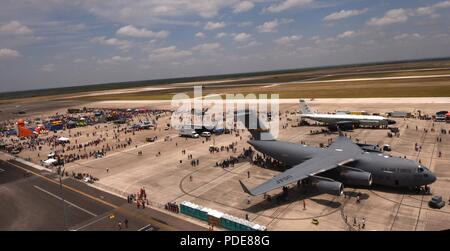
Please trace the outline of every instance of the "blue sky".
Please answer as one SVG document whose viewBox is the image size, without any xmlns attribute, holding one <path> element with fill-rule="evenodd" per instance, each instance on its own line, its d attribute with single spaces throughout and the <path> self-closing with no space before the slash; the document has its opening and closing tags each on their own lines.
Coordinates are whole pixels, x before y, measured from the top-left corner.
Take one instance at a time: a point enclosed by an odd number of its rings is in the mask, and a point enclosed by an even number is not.
<svg viewBox="0 0 450 251">
<path fill-rule="evenodd" d="M 246 1 L 226 0 L 139 0 L 132 1 L 114 0 L 25 0 L 21 1 L 3 0 L 0 12 L 0 92 L 112 82 L 258 71 L 354 63 L 450 56 L 450 0 L 399 0 L 393 1 L 351 0 L 321 1 L 317 0 L 250 0 Z"/>
</svg>

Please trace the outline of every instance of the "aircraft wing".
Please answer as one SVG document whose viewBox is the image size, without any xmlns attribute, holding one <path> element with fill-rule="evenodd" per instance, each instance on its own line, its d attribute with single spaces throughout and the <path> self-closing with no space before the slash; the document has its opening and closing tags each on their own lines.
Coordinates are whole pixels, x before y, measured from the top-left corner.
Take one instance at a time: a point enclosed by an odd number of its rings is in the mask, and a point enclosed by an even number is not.
<svg viewBox="0 0 450 251">
<path fill-rule="evenodd" d="M 337 151 L 342 150 L 346 152 L 347 153 L 357 153 L 362 151 L 361 148 L 350 139 L 344 136 L 339 136 L 333 143 L 328 146 L 328 150 L 329 149 Z"/>
<path fill-rule="evenodd" d="M 249 189 L 240 181 L 241 186 L 245 192 L 253 196 L 259 195 L 267 192 L 287 185 L 291 183 L 299 181 L 311 176 L 324 172 L 353 161 L 354 152 L 339 151 L 339 149 L 330 149 L 329 151 L 325 151 L 302 163 L 294 166 L 277 176 L 252 189 Z"/>
</svg>

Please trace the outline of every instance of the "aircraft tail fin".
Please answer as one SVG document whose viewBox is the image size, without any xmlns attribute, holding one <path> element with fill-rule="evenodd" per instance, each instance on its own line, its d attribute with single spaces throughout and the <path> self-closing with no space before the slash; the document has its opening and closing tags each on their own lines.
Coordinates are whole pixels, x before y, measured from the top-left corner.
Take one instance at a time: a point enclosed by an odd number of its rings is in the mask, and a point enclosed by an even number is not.
<svg viewBox="0 0 450 251">
<path fill-rule="evenodd" d="M 301 115 L 302 114 L 312 114 L 314 113 L 310 110 L 308 105 L 307 105 L 305 100 L 303 99 L 298 100 L 300 101 L 299 106 Z"/>
<path fill-rule="evenodd" d="M 257 111 L 249 110 L 244 110 L 246 111 L 241 111 L 237 112 L 236 117 L 237 117 L 237 121 L 240 121 L 251 134 L 253 139 L 254 140 L 275 140 L 275 137 L 270 133 L 270 129 L 260 120 L 260 116 L 255 112 Z"/>
</svg>

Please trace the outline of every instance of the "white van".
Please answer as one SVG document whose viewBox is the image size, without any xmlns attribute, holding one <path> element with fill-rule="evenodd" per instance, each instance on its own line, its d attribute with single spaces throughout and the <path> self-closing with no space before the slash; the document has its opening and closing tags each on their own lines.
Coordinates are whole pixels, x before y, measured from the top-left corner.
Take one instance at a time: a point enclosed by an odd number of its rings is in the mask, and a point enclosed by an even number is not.
<svg viewBox="0 0 450 251">
<path fill-rule="evenodd" d="M 181 137 L 185 137 L 198 138 L 199 136 L 194 129 L 186 128 L 182 128 L 180 131 L 180 135 Z"/>
</svg>

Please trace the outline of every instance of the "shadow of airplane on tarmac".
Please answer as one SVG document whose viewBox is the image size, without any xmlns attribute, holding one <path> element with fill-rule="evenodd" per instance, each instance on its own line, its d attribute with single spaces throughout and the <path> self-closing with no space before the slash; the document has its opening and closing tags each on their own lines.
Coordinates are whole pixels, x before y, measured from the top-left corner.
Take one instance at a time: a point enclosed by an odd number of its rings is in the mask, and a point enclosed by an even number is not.
<svg viewBox="0 0 450 251">
<path fill-rule="evenodd" d="M 305 199 L 309 199 L 314 202 L 332 208 L 339 208 L 341 205 L 341 203 L 333 200 L 322 199 L 316 198 L 312 198 L 319 195 L 324 193 L 319 191 L 314 187 L 307 187 L 307 188 L 295 186 L 290 188 L 284 192 L 277 194 L 270 200 L 266 199 L 250 206 L 250 207 L 243 209 L 249 212 L 254 213 L 270 209 L 292 203 L 296 202 L 300 202 Z M 350 198 L 356 198 L 359 194 L 359 198 L 361 201 L 368 200 L 371 196 L 367 193 L 359 191 L 348 191 L 350 189 L 368 189 L 376 191 L 389 193 L 394 194 L 417 195 L 422 195 L 425 193 L 418 193 L 418 191 L 400 187 L 399 188 L 383 187 L 385 186 L 372 185 L 370 188 L 362 186 L 346 186 L 347 191 L 344 190 L 345 197 Z"/>
<path fill-rule="evenodd" d="M 339 208 L 341 205 L 341 203 L 333 200 L 320 199 L 316 198 L 311 198 L 324 193 L 313 187 L 308 187 L 308 188 L 296 186 L 289 188 L 284 192 L 278 194 L 274 196 L 270 199 L 266 199 L 243 209 L 249 212 L 254 213 L 271 209 L 295 202 L 299 202 L 306 199 L 309 199 L 314 202 L 319 204 L 333 208 Z"/>
</svg>

